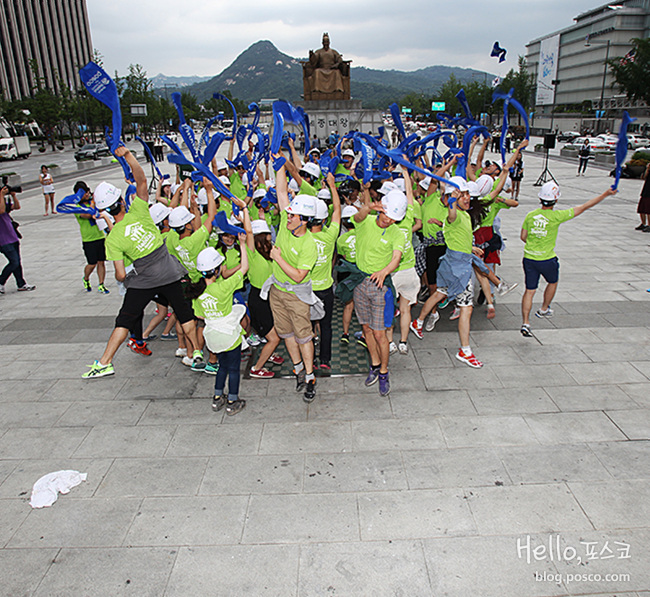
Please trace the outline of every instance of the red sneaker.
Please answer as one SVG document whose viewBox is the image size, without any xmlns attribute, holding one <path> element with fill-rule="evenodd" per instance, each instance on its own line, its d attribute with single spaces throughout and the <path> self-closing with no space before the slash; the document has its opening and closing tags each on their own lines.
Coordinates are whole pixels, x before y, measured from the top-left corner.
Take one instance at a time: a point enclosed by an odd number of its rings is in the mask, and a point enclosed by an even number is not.
<svg viewBox="0 0 650 597">
<path fill-rule="evenodd" d="M 146 356 L 152 356 L 152 351 L 147 347 L 146 342 L 143 342 L 141 346 L 131 337 L 127 343 L 127 346 L 134 352 L 141 355 Z"/>
<path fill-rule="evenodd" d="M 274 372 L 269 371 L 265 368 L 257 370 L 251 367 L 250 372 L 250 378 L 256 378 L 261 379 L 272 378 L 275 376 Z"/>
<path fill-rule="evenodd" d="M 278 354 L 274 353 L 269 357 L 268 361 L 276 365 L 281 365 L 284 363 L 285 359 Z"/>
<path fill-rule="evenodd" d="M 411 331 L 415 334 L 418 339 L 423 339 L 423 327 L 422 325 L 418 325 L 418 320 L 416 319 L 411 322 L 410 326 L 409 326 Z"/>
<path fill-rule="evenodd" d="M 457 354 L 456 357 L 458 360 L 465 363 L 471 367 L 475 368 L 479 368 L 483 367 L 483 363 L 476 358 L 474 354 L 465 355 L 461 349 Z"/>
</svg>

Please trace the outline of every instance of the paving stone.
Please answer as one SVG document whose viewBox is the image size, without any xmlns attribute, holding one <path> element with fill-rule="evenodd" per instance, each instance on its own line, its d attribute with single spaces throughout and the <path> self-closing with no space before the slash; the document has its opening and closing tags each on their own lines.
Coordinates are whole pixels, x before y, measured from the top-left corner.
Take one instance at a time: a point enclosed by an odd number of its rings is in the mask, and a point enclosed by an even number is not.
<svg viewBox="0 0 650 597">
<path fill-rule="evenodd" d="M 378 491 L 401 490 L 408 489 L 400 454 L 396 452 L 357 452 L 344 454 L 309 454 L 305 456 L 304 479 L 304 493 L 333 493 L 363 491 Z"/>
<path fill-rule="evenodd" d="M 373 394 L 345 395 L 347 394 L 335 395 L 327 394 L 317 398 L 309 407 L 308 417 L 309 421 L 340 420 L 348 420 L 383 419 L 392 418 L 391 402 L 378 395 Z"/>
<path fill-rule="evenodd" d="M 190 595 L 200 595 L 204 597 L 221 597 L 225 595 L 253 595 L 264 597 L 295 595 L 298 575 L 299 545 L 230 545 L 213 547 L 180 547 L 165 593 L 165 597 L 186 597 Z M 237 567 L 237 574 L 233 574 L 233 567 Z"/>
<path fill-rule="evenodd" d="M 628 441 L 626 442 L 605 442 L 590 444 L 590 448 L 615 479 L 650 479 L 650 441 Z"/>
<path fill-rule="evenodd" d="M 390 597 L 396 595 L 430 595 L 431 591 L 425 560 L 420 541 L 378 541 L 369 543 L 332 543 L 308 545 L 301 549 L 299 582 L 298 589 L 300 595 L 304 597 L 318 597 L 329 594 L 364 597 L 368 595 L 375 597 Z"/>
<path fill-rule="evenodd" d="M 359 541 L 359 522 L 356 496 L 352 494 L 305 494 L 301 495 L 289 494 L 285 495 L 251 495 L 242 539 L 242 543 L 302 543 L 326 541 Z"/>
<path fill-rule="evenodd" d="M 171 440 L 174 430 L 174 426 L 143 427 L 128 426 L 102 425 L 104 426 L 94 426 L 74 453 L 74 457 L 83 458 L 110 457 L 159 457 L 163 455 Z"/>
<path fill-rule="evenodd" d="M 89 550 L 81 549 L 62 549 L 53 559 L 53 563 L 33 597 L 66 597 L 72 595 L 93 595 L 93 597 L 124 597 L 136 595 L 144 597 L 157 597 L 163 594 L 170 573 L 176 557 L 176 550 L 148 548 L 101 548 Z"/>
<path fill-rule="evenodd" d="M 402 457 L 410 489 L 431 489 L 486 485 L 488 486 L 510 484 L 510 480 L 497 454 L 493 449 L 479 448 L 462 448 L 450 450 L 402 451 Z"/>
<path fill-rule="evenodd" d="M 70 403 L 26 402 L 17 402 L 15 403 L 3 403 L 3 407 L 0 411 L 0 428 L 6 429 L 11 428 L 27 428 L 52 427 L 63 415 L 70 406 Z"/>
<path fill-rule="evenodd" d="M 187 425 L 178 427 L 167 449 L 166 456 L 171 457 L 204 456 L 251 454 L 257 454 L 260 441 L 262 430 L 262 425 L 230 426 L 212 424 L 214 425 Z M 153 431 L 159 427 L 151 427 Z"/>
<path fill-rule="evenodd" d="M 542 388 L 531 387 L 524 392 L 517 388 L 471 390 L 469 395 L 479 415 L 519 414 L 526 413 L 555 412 L 559 409 Z"/>
<path fill-rule="evenodd" d="M 650 479 L 642 480 L 624 480 L 607 483 L 569 483 L 570 490 L 596 529 L 616 529 L 647 528 L 650 520 Z"/>
<path fill-rule="evenodd" d="M 561 411 L 579 411 L 612 410 L 635 408 L 636 403 L 623 392 L 618 386 L 613 385 L 589 386 L 546 387 L 544 389 Z"/>
<path fill-rule="evenodd" d="M 7 459 L 39 459 L 45 455 L 52 458 L 70 457 L 88 434 L 89 429 L 84 427 L 77 427 L 73 428 L 20 428 L 10 429 L 4 433 L 0 439 L 0 458 Z"/>
<path fill-rule="evenodd" d="M 210 458 L 202 480 L 199 495 L 220 495 L 288 493 L 300 493 L 303 485 L 304 455 L 288 454 L 286 455 L 243 455 L 219 456 Z"/>
<path fill-rule="evenodd" d="M 241 538 L 248 500 L 248 496 L 199 496 L 201 497 L 148 497 L 142 502 L 134 522 L 125 539 L 125 544 L 131 546 L 155 546 L 236 544 Z"/>
<path fill-rule="evenodd" d="M 640 406 L 650 406 L 650 383 L 642 383 L 638 384 L 621 384 L 618 386 Z"/>
<path fill-rule="evenodd" d="M 77 379 L 59 379 L 54 382 L 50 382 L 48 387 L 41 396 L 39 400 L 46 401 L 68 401 L 101 402 L 114 400 L 126 383 L 128 383 L 126 379 L 119 380 L 112 376 L 108 377 L 91 380 Z M 27 383 L 35 384 L 40 383 L 45 384 L 47 380 L 29 380 Z"/>
<path fill-rule="evenodd" d="M 466 366 L 462 368 L 428 369 L 422 371 L 422 375 L 427 390 L 466 390 L 489 388 L 501 388 L 503 385 L 490 366 L 485 366 L 480 369 L 473 369 Z"/>
<path fill-rule="evenodd" d="M 260 454 L 283 454 L 309 452 L 342 452 L 350 450 L 352 441 L 350 423 L 346 421 L 329 421 L 327 422 L 290 423 L 273 423 L 265 424 L 259 448 Z"/>
<path fill-rule="evenodd" d="M 18 381 L 3 381 L 2 386 L 2 391 L 0 391 L 0 403 L 8 402 L 29 401 L 44 400 L 43 396 L 48 390 L 51 387 L 55 384 L 55 380 L 22 380 Z"/>
<path fill-rule="evenodd" d="M 358 498 L 361 535 L 362 539 L 367 541 L 424 538 L 440 536 L 471 535 L 476 534 L 476 527 L 468 507 L 463 491 L 458 489 L 445 489 L 443 490 L 423 490 L 407 492 L 381 492 L 360 494 Z"/>
<path fill-rule="evenodd" d="M 115 401 L 95 402 L 77 402 L 70 404 L 63 415 L 56 421 L 55 425 L 66 427 L 83 426 L 88 427 L 105 424 L 107 420 L 116 425 L 124 426 L 137 424 L 140 420 L 147 407 L 147 401 Z"/>
<path fill-rule="evenodd" d="M 32 595 L 51 566 L 54 559 L 58 553 L 58 549 L 4 549 L 0 550 L 0 576 L 3 580 L 1 591 L 4 596 L 13 596 Z"/>
<path fill-rule="evenodd" d="M 423 392 L 396 393 L 390 396 L 390 401 L 394 417 L 407 419 L 426 418 L 441 415 L 476 415 L 476 410 L 466 391 L 462 390 L 431 390 Z"/>
<path fill-rule="evenodd" d="M 310 408 L 304 402 L 299 394 L 286 394 L 282 396 L 275 395 L 263 396 L 250 396 L 240 393 L 240 397 L 246 399 L 246 406 L 242 416 L 227 416 L 223 417 L 223 423 L 229 425 L 236 425 L 240 424 L 247 425 L 252 422 L 263 423 L 277 423 L 306 422 Z M 319 402 L 324 399 L 324 395 L 317 395 L 315 402 Z M 326 394 L 326 396 L 336 396 L 333 394 Z"/>
<path fill-rule="evenodd" d="M 391 450 L 406 450 L 445 447 L 445 442 L 438 422 L 436 418 L 432 419 L 361 421 L 352 422 L 353 448 L 356 451 Z"/>
<path fill-rule="evenodd" d="M 625 362 L 609 362 L 607 363 L 568 363 L 563 366 L 575 381 L 580 385 L 604 385 L 614 383 L 631 383 L 646 382 L 649 380 L 629 363 Z M 567 384 L 554 384 L 557 385 L 569 385 Z"/>
<path fill-rule="evenodd" d="M 519 416 L 477 416 L 473 417 L 441 417 L 440 424 L 448 447 L 453 448 L 483 446 L 538 444 L 537 440 L 523 418 Z"/>
<path fill-rule="evenodd" d="M 8 547 L 120 547 L 134 519 L 141 501 L 140 499 L 74 499 L 67 495 L 57 501 L 56 507 L 32 510 L 10 541 Z"/>
<path fill-rule="evenodd" d="M 627 439 L 605 414 L 599 411 L 568 413 L 556 413 L 525 415 L 524 418 L 541 444 L 553 444 L 572 443 L 592 441 L 610 441 Z"/>
<path fill-rule="evenodd" d="M 493 367 L 495 373 L 505 388 L 531 387 L 535 387 L 559 385 L 571 385 L 575 383 L 572 377 L 558 364 L 550 365 L 521 365 L 499 366 Z"/>
<path fill-rule="evenodd" d="M 611 411 L 606 414 L 628 438 L 634 440 L 646 440 L 650 439 L 650 411 L 647 409 L 637 409 L 631 410 Z"/>
<path fill-rule="evenodd" d="M 558 446 L 523 446 L 499 448 L 498 452 L 511 480 L 515 484 L 549 484 L 570 481 L 608 481 L 612 479 L 608 471 L 590 449 L 585 444 L 567 444 Z"/>
<path fill-rule="evenodd" d="M 565 484 L 524 485 L 495 487 L 475 487 L 468 490 L 468 502 L 480 535 L 538 533 L 550 533 L 560 529 L 564 531 L 593 529 L 590 522 L 581 509 L 582 502 L 578 503 Z"/>
</svg>

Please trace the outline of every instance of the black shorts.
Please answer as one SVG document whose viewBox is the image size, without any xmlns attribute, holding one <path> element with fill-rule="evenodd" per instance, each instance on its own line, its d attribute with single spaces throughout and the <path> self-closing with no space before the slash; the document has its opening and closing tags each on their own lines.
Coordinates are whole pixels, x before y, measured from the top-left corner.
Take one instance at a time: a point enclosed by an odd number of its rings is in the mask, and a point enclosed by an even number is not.
<svg viewBox="0 0 650 597">
<path fill-rule="evenodd" d="M 525 285 L 527 290 L 533 290 L 538 288 L 540 276 L 543 276 L 547 283 L 554 284 L 558 282 L 559 278 L 559 261 L 557 257 L 545 260 L 534 260 L 526 258 L 523 259 L 523 265 L 525 276 Z"/>
<path fill-rule="evenodd" d="M 259 289 L 251 285 L 248 303 L 251 321 L 251 325 L 258 335 L 265 337 L 270 332 L 274 325 L 273 315 L 270 306 L 269 301 L 261 299 Z"/>
<path fill-rule="evenodd" d="M 115 326 L 133 330 L 141 320 L 145 309 L 149 302 L 156 299 L 158 295 L 166 298 L 173 310 L 180 324 L 193 320 L 194 316 L 192 309 L 184 297 L 182 286 L 180 280 L 169 284 L 147 289 L 140 289 L 128 288 L 122 306 L 116 318 Z"/>
<path fill-rule="evenodd" d="M 105 243 L 104 239 L 98 239 L 94 241 L 82 242 L 83 249 L 88 265 L 95 265 L 99 262 L 106 261 L 105 248 Z"/>
<path fill-rule="evenodd" d="M 447 249 L 446 245 L 428 245 L 426 248 L 426 266 L 427 278 L 429 285 L 434 285 L 437 278 L 437 272 L 439 264 L 439 259 L 445 254 Z"/>
</svg>

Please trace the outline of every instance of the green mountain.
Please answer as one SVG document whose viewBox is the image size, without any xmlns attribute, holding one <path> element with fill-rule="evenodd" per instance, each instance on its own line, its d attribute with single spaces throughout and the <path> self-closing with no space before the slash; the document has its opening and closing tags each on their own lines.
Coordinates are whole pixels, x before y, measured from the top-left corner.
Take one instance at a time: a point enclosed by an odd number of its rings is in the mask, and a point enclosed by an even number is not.
<svg viewBox="0 0 650 597">
<path fill-rule="evenodd" d="M 302 92 L 302 68 L 300 60 L 282 53 L 267 39 L 255 43 L 242 53 L 220 74 L 208 80 L 184 87 L 183 91 L 194 94 L 200 103 L 208 99 L 215 93 L 228 89 L 234 97 L 247 102 L 280 98 L 294 102 L 300 100 Z M 433 94 L 453 74 L 462 82 L 477 80 L 491 80 L 495 75 L 471 69 L 445 66 L 431 66 L 414 71 L 381 70 L 358 67 L 351 68 L 351 89 L 353 99 L 361 99 L 365 107 L 385 108 L 388 104 L 411 92 Z"/>
</svg>

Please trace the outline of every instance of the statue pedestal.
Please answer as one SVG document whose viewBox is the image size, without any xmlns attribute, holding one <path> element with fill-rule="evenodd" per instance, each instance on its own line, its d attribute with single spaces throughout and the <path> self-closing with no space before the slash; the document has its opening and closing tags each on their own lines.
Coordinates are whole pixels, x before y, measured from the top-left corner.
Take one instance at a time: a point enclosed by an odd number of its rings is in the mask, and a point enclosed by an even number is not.
<svg viewBox="0 0 650 597">
<path fill-rule="evenodd" d="M 311 135 L 316 134 L 319 139 L 323 140 L 336 130 L 342 136 L 353 130 L 376 135 L 380 126 L 383 126 L 382 110 L 363 110 L 361 100 L 314 100 L 312 101 L 303 101 L 296 104 L 302 107 L 309 117 Z"/>
</svg>

